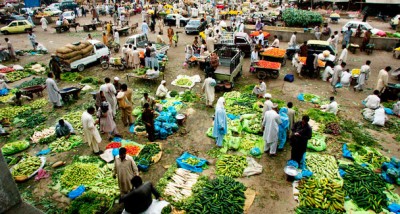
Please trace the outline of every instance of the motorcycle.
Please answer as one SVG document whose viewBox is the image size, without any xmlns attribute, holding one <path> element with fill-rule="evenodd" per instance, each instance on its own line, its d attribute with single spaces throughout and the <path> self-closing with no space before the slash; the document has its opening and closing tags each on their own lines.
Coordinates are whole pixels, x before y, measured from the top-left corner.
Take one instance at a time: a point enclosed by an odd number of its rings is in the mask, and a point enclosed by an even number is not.
<svg viewBox="0 0 400 214">
<path fill-rule="evenodd" d="M 104 70 L 108 69 L 110 66 L 114 68 L 118 68 L 118 70 L 123 71 L 127 68 L 128 68 L 127 62 L 123 58 L 119 57 L 114 57 L 110 58 L 109 56 L 103 56 L 101 59 L 101 66 L 103 69 Z"/>
<path fill-rule="evenodd" d="M 377 18 L 383 21 L 383 22 L 387 22 L 389 19 L 390 18 L 386 15 L 383 15 L 380 11 L 379 13 L 376 18 Z"/>
</svg>

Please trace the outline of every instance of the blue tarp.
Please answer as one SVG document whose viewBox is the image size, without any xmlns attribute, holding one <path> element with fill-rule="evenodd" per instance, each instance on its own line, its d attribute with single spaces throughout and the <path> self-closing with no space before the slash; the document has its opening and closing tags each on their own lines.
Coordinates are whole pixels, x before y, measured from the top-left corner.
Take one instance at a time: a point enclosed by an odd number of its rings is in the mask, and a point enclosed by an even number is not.
<svg viewBox="0 0 400 214">
<path fill-rule="evenodd" d="M 40 4 L 40 0 L 25 0 L 24 3 L 25 3 L 25 7 L 28 8 L 34 7 L 38 7 L 42 6 Z"/>
<path fill-rule="evenodd" d="M 185 152 L 183 155 L 176 159 L 176 160 L 178 167 L 189 170 L 193 172 L 201 172 L 203 171 L 202 167 L 205 163 L 206 165 L 207 160 L 200 158 L 197 157 L 188 153 L 189 152 Z M 195 158 L 200 160 L 200 162 L 196 165 L 195 166 L 188 164 L 182 161 L 187 159 L 189 158 Z"/>
</svg>

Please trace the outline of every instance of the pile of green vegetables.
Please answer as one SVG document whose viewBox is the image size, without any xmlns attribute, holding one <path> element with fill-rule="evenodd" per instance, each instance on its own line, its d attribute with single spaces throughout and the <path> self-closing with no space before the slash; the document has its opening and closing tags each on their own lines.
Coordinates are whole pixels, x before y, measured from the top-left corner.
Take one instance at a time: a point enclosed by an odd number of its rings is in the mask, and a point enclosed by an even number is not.
<svg viewBox="0 0 400 214">
<path fill-rule="evenodd" d="M 313 27 L 319 25 L 323 22 L 323 18 L 321 14 L 317 12 L 304 10 L 292 9 L 287 9 L 283 11 L 282 18 L 285 23 L 287 27 Z"/>
<path fill-rule="evenodd" d="M 95 77 L 84 77 L 81 81 L 82 84 L 91 84 L 96 85 L 100 83 L 99 79 Z"/>
<path fill-rule="evenodd" d="M 65 170 L 63 174 L 60 178 L 61 185 L 67 189 L 70 190 L 75 186 L 83 185 L 87 185 L 95 181 L 96 180 L 96 176 L 99 172 L 99 168 L 96 164 L 86 163 L 81 163 L 77 162 L 69 165 L 65 167 Z"/>
<path fill-rule="evenodd" d="M 0 111 L 0 120 L 7 118 L 12 121 L 15 117 L 27 111 L 32 110 L 39 109 L 47 105 L 48 103 L 46 99 L 42 98 L 43 99 L 38 99 L 28 104 L 21 106 L 12 106 L 2 107 L 2 111 Z"/>
<path fill-rule="evenodd" d="M 27 81 L 24 82 L 16 87 L 16 88 L 21 89 L 19 88 L 23 88 L 39 85 L 44 85 L 46 80 L 47 79 L 39 77 L 37 78 L 32 78 L 31 80 Z"/>
<path fill-rule="evenodd" d="M 83 76 L 77 72 L 66 72 L 61 74 L 61 78 L 63 81 L 70 82 L 74 82 L 81 81 L 83 78 Z"/>
<path fill-rule="evenodd" d="M 367 163 L 371 169 L 379 169 L 381 168 L 383 163 L 386 162 L 390 162 L 390 159 L 382 154 L 374 148 L 363 146 L 361 146 L 357 144 L 347 144 L 348 148 L 352 153 L 352 155 L 356 163 L 360 164 Z"/>
<path fill-rule="evenodd" d="M 199 162 L 200 164 L 200 160 L 197 158 L 192 157 L 188 158 L 182 161 L 183 162 L 193 166 L 196 166 Z"/>
<path fill-rule="evenodd" d="M 26 141 L 15 141 L 17 142 L 13 142 L 5 144 L 1 149 L 2 153 L 5 155 L 11 155 L 22 151 L 28 148 L 30 144 Z"/>
<path fill-rule="evenodd" d="M 325 124 L 338 121 L 338 118 L 332 113 L 322 111 L 318 109 L 311 108 L 307 110 L 306 113 L 311 119 L 319 123 Z"/>
<path fill-rule="evenodd" d="M 20 124 L 17 126 L 24 128 L 30 128 L 28 129 L 34 128 L 39 125 L 46 121 L 47 117 L 42 113 L 41 112 L 37 113 L 33 113 L 32 111 L 26 111 L 28 112 L 24 112 L 23 115 L 19 115 L 13 120 L 13 124 Z M 29 115 L 25 115 L 28 113 L 30 113 Z M 21 118 L 23 119 L 20 119 Z"/>
<path fill-rule="evenodd" d="M 71 124 L 74 129 L 81 132 L 83 129 L 81 119 L 81 117 L 83 113 L 83 111 L 73 111 L 65 115 L 61 118 L 58 119 L 63 119 Z"/>
<path fill-rule="evenodd" d="M 188 214 L 210 213 L 215 214 L 223 213 L 238 214 L 243 213 L 244 204 L 245 200 L 245 196 L 244 192 L 246 188 L 243 184 L 237 181 L 230 177 L 224 176 L 219 176 L 213 180 L 209 181 L 205 183 L 203 189 L 196 196 L 193 204 L 186 210 Z"/>
<path fill-rule="evenodd" d="M 14 82 L 30 76 L 31 74 L 29 72 L 23 71 L 16 71 L 12 72 L 6 74 L 7 79 L 11 82 Z"/>
<path fill-rule="evenodd" d="M 186 87 L 188 87 L 192 85 L 193 83 L 193 81 L 191 79 L 187 78 L 181 78 L 177 80 L 176 83 L 177 86 Z"/>
<path fill-rule="evenodd" d="M 146 74 L 146 73 L 149 68 L 143 67 L 145 68 L 141 68 L 135 69 L 134 68 L 133 73 L 136 73 L 138 75 L 142 75 Z"/>
<path fill-rule="evenodd" d="M 313 177 L 318 178 L 326 178 L 330 180 L 341 180 L 338 170 L 338 165 L 337 165 L 335 157 L 330 155 L 325 155 L 314 153 L 307 152 L 306 157 L 306 165 L 309 171 L 313 172 Z"/>
<path fill-rule="evenodd" d="M 246 167 L 247 167 L 247 163 L 246 156 L 233 155 L 225 154 L 219 158 L 216 163 L 216 174 L 219 175 L 227 176 L 235 178 L 243 176 L 243 172 Z"/>
<path fill-rule="evenodd" d="M 344 165 L 346 164 L 342 164 L 338 166 L 346 172 L 343 177 L 344 181 L 344 189 L 346 193 L 354 202 L 359 207 L 365 210 L 372 210 L 377 213 L 381 213 L 382 208 L 386 208 L 388 204 L 387 201 L 387 197 L 384 192 L 386 189 L 386 183 L 379 174 L 375 173 L 371 170 L 360 165 L 356 164 Z"/>
<path fill-rule="evenodd" d="M 100 213 L 107 213 L 108 210 L 112 207 L 113 203 L 112 199 L 103 195 L 94 193 L 93 192 L 89 192 L 80 196 L 72 201 L 70 205 L 67 213 L 69 214 L 73 214 Z"/>
<path fill-rule="evenodd" d="M 157 154 L 161 151 L 160 147 L 157 143 L 153 143 L 151 144 L 146 144 L 140 152 L 138 156 L 135 157 L 136 162 L 137 161 L 141 160 L 145 160 L 149 162 L 150 164 L 152 161 L 152 157 Z"/>
<path fill-rule="evenodd" d="M 12 175 L 15 176 L 29 176 L 36 171 L 40 167 L 41 163 L 41 161 L 39 157 L 31 156 L 27 156 L 16 165 L 14 167 L 12 170 Z"/>
<path fill-rule="evenodd" d="M 63 152 L 68 151 L 82 144 L 83 142 L 82 138 L 79 136 L 75 135 L 71 135 L 68 139 L 65 139 L 65 137 L 62 137 L 57 139 L 49 144 L 49 148 L 53 151 L 59 152 Z"/>
<path fill-rule="evenodd" d="M 185 90 L 185 91 L 181 96 L 181 100 L 184 102 L 193 102 L 198 101 L 199 98 L 195 92 L 190 90 Z"/>
<path fill-rule="evenodd" d="M 342 120 L 340 124 L 340 125 L 344 131 L 350 134 L 354 142 L 355 142 L 360 145 L 365 146 L 373 146 L 377 144 L 377 143 L 376 139 L 371 136 L 363 127 L 356 122 L 349 120 Z"/>
</svg>

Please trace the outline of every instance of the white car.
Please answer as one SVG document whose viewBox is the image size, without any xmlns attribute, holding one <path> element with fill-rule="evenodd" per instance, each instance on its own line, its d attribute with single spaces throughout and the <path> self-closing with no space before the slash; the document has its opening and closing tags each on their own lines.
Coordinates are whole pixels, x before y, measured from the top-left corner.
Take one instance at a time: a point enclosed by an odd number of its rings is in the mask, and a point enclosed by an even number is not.
<svg viewBox="0 0 400 214">
<path fill-rule="evenodd" d="M 50 16 L 57 16 L 61 14 L 62 12 L 62 11 L 56 8 L 50 7 L 48 7 L 44 9 L 43 12 L 44 13 Z"/>
<path fill-rule="evenodd" d="M 48 4 L 47 8 L 54 8 L 59 10 L 60 3 L 53 3 L 49 5 Z"/>
<path fill-rule="evenodd" d="M 70 23 L 75 20 L 76 16 L 74 12 L 72 11 L 67 11 L 63 13 L 62 12 L 62 17 L 67 19 Z"/>
<path fill-rule="evenodd" d="M 352 32 L 353 30 L 353 35 L 354 35 L 359 25 L 360 27 L 361 25 L 361 30 L 364 32 L 370 29 L 372 33 L 372 34 L 376 34 L 381 31 L 381 30 L 374 28 L 368 23 L 359 21 L 348 21 L 342 28 L 342 32 L 344 32 L 348 30 L 348 27 L 351 27 Z"/>
<path fill-rule="evenodd" d="M 396 29 L 397 26 L 399 21 L 400 15 L 399 13 L 398 15 L 397 15 L 390 20 L 390 24 L 393 29 Z"/>
<path fill-rule="evenodd" d="M 90 55 L 86 57 L 75 61 L 70 63 L 69 68 L 65 68 L 63 69 L 69 70 L 76 69 L 80 72 L 82 72 L 88 65 L 96 62 L 100 62 L 100 59 L 105 56 L 109 56 L 110 54 L 110 52 L 107 46 L 106 46 L 99 41 L 97 40 L 87 40 L 94 46 L 93 51 L 94 52 Z"/>
</svg>

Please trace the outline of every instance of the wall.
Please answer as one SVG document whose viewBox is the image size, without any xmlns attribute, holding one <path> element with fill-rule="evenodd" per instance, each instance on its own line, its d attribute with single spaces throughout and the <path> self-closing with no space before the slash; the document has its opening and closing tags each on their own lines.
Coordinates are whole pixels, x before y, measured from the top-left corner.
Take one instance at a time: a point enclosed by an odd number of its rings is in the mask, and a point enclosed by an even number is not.
<svg viewBox="0 0 400 214">
<path fill-rule="evenodd" d="M 313 33 L 308 33 L 310 32 L 305 33 L 303 28 L 276 27 L 272 26 L 264 26 L 263 30 L 268 31 L 271 35 L 270 40 L 271 42 L 274 35 L 278 35 L 279 40 L 282 42 L 289 42 L 290 38 L 294 31 L 298 32 L 297 33 L 297 42 L 302 43 L 303 41 L 314 40 L 316 39 Z M 372 37 L 370 43 L 375 44 L 375 49 L 382 50 L 391 51 L 395 45 L 399 40 L 399 38 Z M 248 33 L 255 30 L 255 25 L 245 25 L 245 32 Z M 356 44 L 361 45 L 362 41 L 362 38 L 358 38 L 352 37 L 350 42 Z M 327 40 L 328 36 L 321 35 L 321 40 Z"/>
</svg>

